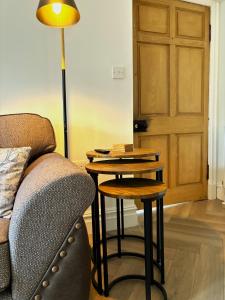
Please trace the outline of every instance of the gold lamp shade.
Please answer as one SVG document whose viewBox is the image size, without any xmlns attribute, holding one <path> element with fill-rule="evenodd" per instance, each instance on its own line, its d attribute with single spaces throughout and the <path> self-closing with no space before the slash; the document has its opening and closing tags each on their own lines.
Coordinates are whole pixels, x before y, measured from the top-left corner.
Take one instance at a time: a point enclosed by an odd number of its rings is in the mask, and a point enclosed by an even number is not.
<svg viewBox="0 0 225 300">
<path fill-rule="evenodd" d="M 60 28 L 64 28 L 72 25 L 77 23 L 80 19 L 80 15 L 79 11 L 76 6 L 74 0 L 40 0 L 36 15 L 39 21 L 44 24 L 48 26 Z"/>
</svg>

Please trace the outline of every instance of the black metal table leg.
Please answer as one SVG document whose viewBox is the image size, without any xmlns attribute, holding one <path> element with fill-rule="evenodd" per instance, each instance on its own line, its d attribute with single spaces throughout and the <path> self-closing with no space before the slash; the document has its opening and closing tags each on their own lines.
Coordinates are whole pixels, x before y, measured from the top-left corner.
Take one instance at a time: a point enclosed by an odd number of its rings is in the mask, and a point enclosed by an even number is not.
<svg viewBox="0 0 225 300">
<path fill-rule="evenodd" d="M 157 243 L 156 241 L 157 247 L 157 262 L 160 266 L 161 268 L 161 248 L 160 243 L 161 245 L 160 238 L 161 223 L 160 220 L 160 213 L 159 215 L 160 210 L 159 205 L 160 207 L 160 203 L 159 200 L 161 199 L 157 199 L 156 202 L 156 218 L 157 218 L 156 222 L 157 238 Z"/>
<path fill-rule="evenodd" d="M 124 221 L 124 201 L 125 200 L 121 199 L 121 238 L 124 239 L 125 237 Z"/>
<path fill-rule="evenodd" d="M 120 199 L 120 203 L 121 217 L 121 238 L 124 239 L 125 237 L 124 238 L 125 233 L 124 224 L 124 200 L 122 199 Z M 119 178 L 122 179 L 123 177 L 124 176 L 120 175 Z"/>
<path fill-rule="evenodd" d="M 161 278 L 161 283 L 164 284 L 165 282 L 165 275 L 164 256 L 164 228 L 163 209 L 163 198 L 159 198 L 155 201 L 157 201 L 157 262 L 160 266 Z M 156 176 L 156 180 L 163 182 L 163 171 L 161 170 L 162 171 L 157 171 Z"/>
<path fill-rule="evenodd" d="M 159 210 L 160 202 L 158 198 L 156 201 L 157 217 L 156 224 L 157 240 L 156 244 L 157 252 L 157 262 L 160 266 L 160 272 L 162 267 L 161 260 L 161 249 L 160 234 L 161 226 L 163 226 L 162 221 L 161 223 Z M 163 171 L 161 170 L 156 172 L 156 180 L 159 181 L 163 182 Z M 155 154 L 155 161 L 159 161 L 160 157 L 161 156 L 157 154 L 156 156 Z M 164 269 L 164 264 L 163 267 Z"/>
<path fill-rule="evenodd" d="M 108 274 L 108 269 L 107 252 L 107 248 L 106 229 L 106 224 L 105 205 L 105 199 L 104 195 L 101 194 L 101 211 L 102 229 L 102 240 L 103 252 L 103 256 L 104 280 L 104 295 L 107 297 L 109 294 Z"/>
<path fill-rule="evenodd" d="M 161 263 L 160 252 L 161 254 L 160 249 L 160 224 L 159 207 L 159 199 L 157 199 L 156 202 L 156 238 L 157 242 L 156 240 L 157 248 L 157 263 L 159 264 Z M 157 171 L 156 174 L 156 180 L 160 182 L 161 176 L 160 172 L 162 171 Z"/>
<path fill-rule="evenodd" d="M 164 284 L 165 282 L 165 275 L 164 258 L 164 221 L 163 204 L 163 198 L 159 198 L 157 201 L 158 204 L 159 202 L 158 206 L 157 211 L 158 209 L 158 214 L 160 222 L 159 231 L 159 243 L 160 259 L 160 263 L 161 279 L 161 283 Z"/>
<path fill-rule="evenodd" d="M 121 257 L 121 229 L 120 214 L 120 201 L 122 201 L 122 199 L 116 199 L 117 215 L 117 236 L 118 252 L 118 257 Z M 122 177 L 123 176 L 115 175 L 116 179 L 118 179 Z M 122 219 L 122 215 L 121 216 Z M 121 213 L 122 214 L 122 211 Z"/>
<path fill-rule="evenodd" d="M 151 285 L 153 281 L 153 259 L 152 238 L 152 201 L 150 200 L 145 200 L 144 203 L 144 226 L 145 246 L 145 280 L 146 296 L 146 300 L 151 300 Z"/>
<path fill-rule="evenodd" d="M 95 282 L 93 283 L 97 290 L 99 294 L 103 294 L 102 285 L 102 279 L 101 260 L 101 242 L 100 233 L 99 214 L 99 208 L 98 189 L 98 175 L 96 174 L 91 174 L 92 177 L 95 183 L 96 189 L 96 193 L 94 201 L 92 205 L 92 213 L 94 213 L 94 215 L 92 215 L 92 219 L 93 225 L 92 223 L 93 229 L 93 256 L 95 261 L 94 263 L 96 267 L 97 271 L 97 283 Z"/>
<path fill-rule="evenodd" d="M 95 210 L 95 202 L 93 202 L 91 207 L 92 219 L 92 238 L 93 242 L 92 253 L 92 260 L 95 265 L 96 263 L 96 247 L 95 243 L 96 237 L 96 232 L 95 215 L 96 215 Z M 89 158 L 89 161 L 90 163 L 93 162 L 93 158 Z M 93 179 L 94 181 L 93 175 L 91 175 Z"/>
<path fill-rule="evenodd" d="M 121 233 L 120 218 L 120 199 L 116 199 L 117 213 L 117 233 L 118 239 L 117 237 L 118 249 L 118 257 L 121 257 Z"/>
<path fill-rule="evenodd" d="M 157 260 L 160 266 L 161 276 L 161 283 L 164 284 L 165 282 L 165 275 L 164 256 L 164 222 L 163 203 L 163 198 L 159 198 L 158 200 L 157 198 L 157 246 L 158 244 L 157 251 Z M 157 178 L 158 181 L 163 182 L 163 171 L 161 170 L 162 171 L 158 171 Z"/>
<path fill-rule="evenodd" d="M 92 232 L 93 248 L 92 247 L 93 256 L 92 254 L 93 258 L 91 259 L 93 259 L 93 263 L 96 264 L 96 247 L 95 243 L 96 237 L 96 232 L 95 217 L 95 203 L 93 202 L 91 207 L 92 215 Z"/>
</svg>

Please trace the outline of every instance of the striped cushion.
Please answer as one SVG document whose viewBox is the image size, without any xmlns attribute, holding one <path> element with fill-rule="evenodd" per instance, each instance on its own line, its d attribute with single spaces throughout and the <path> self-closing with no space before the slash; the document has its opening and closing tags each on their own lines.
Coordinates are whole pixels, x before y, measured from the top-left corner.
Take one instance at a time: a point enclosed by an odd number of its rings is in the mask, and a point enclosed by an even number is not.
<svg viewBox="0 0 225 300">
<path fill-rule="evenodd" d="M 4 290 L 8 287 L 9 287 L 10 281 L 10 264 L 9 247 L 8 236 L 8 232 L 10 221 L 7 219 L 0 219 L 0 292 Z"/>
<path fill-rule="evenodd" d="M 12 211 L 16 193 L 25 167 L 29 158 L 30 153 L 31 149 L 30 147 L 23 147 L 21 148 L 5 148 L 7 149 L 0 148 L 0 217 L 10 218 Z"/>
</svg>

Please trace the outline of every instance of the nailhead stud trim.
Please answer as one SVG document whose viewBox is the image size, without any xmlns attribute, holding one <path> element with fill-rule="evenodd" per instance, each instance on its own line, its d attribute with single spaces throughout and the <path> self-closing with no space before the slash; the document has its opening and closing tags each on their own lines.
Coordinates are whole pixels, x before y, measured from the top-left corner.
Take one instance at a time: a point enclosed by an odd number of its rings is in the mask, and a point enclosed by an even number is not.
<svg viewBox="0 0 225 300">
<path fill-rule="evenodd" d="M 75 238 L 71 236 L 71 237 L 68 238 L 68 243 L 71 244 L 75 241 Z"/>
<path fill-rule="evenodd" d="M 47 281 L 43 281 L 42 285 L 45 289 L 46 288 L 49 286 L 49 282 Z"/>
<path fill-rule="evenodd" d="M 73 228 L 73 232 L 71 229 L 71 237 L 70 235 L 67 239 L 67 242 L 70 244 L 74 243 L 76 240 L 75 236 L 73 236 L 74 232 L 74 226 Z M 47 288 L 50 284 L 51 283 L 47 280 L 43 280 L 45 281 L 42 281 L 40 288 L 39 286 L 39 291 L 41 287 L 43 288 Z M 57 273 L 59 270 L 59 266 L 57 265 L 53 265 L 51 269 L 52 273 Z M 62 250 L 59 254 L 60 257 L 63 258 L 67 255 L 67 251 L 66 250 Z M 42 300 L 43 298 L 40 294 L 36 294 L 33 299 L 34 300 Z M 76 225 L 75 223 L 75 229 L 78 230 L 82 227 L 82 225 L 81 223 L 77 223 Z"/>
<path fill-rule="evenodd" d="M 79 223 L 78 222 L 75 226 L 75 227 L 77 230 L 81 228 L 81 224 Z"/>
<path fill-rule="evenodd" d="M 59 271 L 59 267 L 57 266 L 53 266 L 52 268 L 52 272 L 55 273 Z"/>
<path fill-rule="evenodd" d="M 63 258 L 67 255 L 67 252 L 63 250 L 63 251 L 60 252 L 60 257 Z"/>
</svg>

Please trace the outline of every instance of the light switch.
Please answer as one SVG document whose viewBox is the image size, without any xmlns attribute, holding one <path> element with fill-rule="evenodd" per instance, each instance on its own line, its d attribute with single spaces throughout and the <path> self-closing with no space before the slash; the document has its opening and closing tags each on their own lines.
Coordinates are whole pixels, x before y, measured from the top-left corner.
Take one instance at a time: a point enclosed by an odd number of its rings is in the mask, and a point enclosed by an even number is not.
<svg viewBox="0 0 225 300">
<path fill-rule="evenodd" d="M 112 71 L 112 78 L 115 79 L 124 79 L 125 77 L 125 67 L 123 66 L 113 66 Z"/>
</svg>

